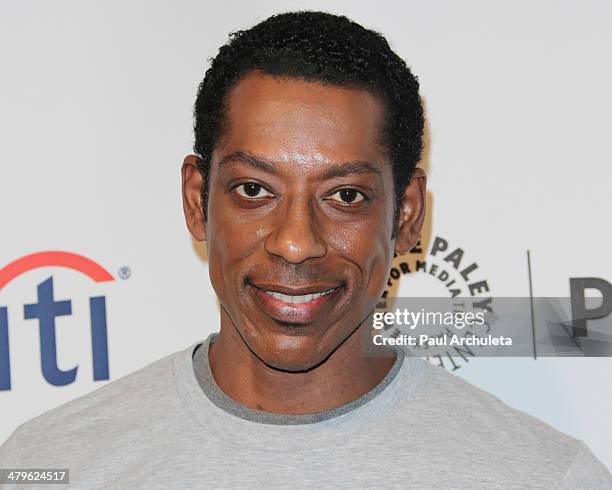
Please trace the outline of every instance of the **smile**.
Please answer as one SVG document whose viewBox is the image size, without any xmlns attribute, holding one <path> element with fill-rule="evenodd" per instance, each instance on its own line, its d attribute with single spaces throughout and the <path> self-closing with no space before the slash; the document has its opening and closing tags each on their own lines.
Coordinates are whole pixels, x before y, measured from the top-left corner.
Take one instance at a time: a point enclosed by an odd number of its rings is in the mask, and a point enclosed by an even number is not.
<svg viewBox="0 0 612 490">
<path fill-rule="evenodd" d="M 303 295 L 294 295 L 284 294 L 279 292 L 269 291 L 263 290 L 266 294 L 275 298 L 283 302 L 290 304 L 301 304 L 310 302 L 325 295 L 332 293 L 336 288 L 333 288 L 328 290 L 316 293 Z"/>
<path fill-rule="evenodd" d="M 265 284 L 255 285 L 251 283 L 253 296 L 256 302 L 266 315 L 275 320 L 287 324 L 293 323 L 302 325 L 324 320 L 331 314 L 338 302 L 344 289 L 342 285 L 331 287 L 327 285 L 322 285 L 297 288 L 289 288 L 284 286 Z"/>
</svg>

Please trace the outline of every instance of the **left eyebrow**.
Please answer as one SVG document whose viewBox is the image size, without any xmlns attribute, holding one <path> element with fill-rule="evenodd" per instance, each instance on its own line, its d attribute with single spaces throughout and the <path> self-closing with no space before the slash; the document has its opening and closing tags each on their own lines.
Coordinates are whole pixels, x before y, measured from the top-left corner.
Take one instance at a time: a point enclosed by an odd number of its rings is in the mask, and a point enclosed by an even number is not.
<svg viewBox="0 0 612 490">
<path fill-rule="evenodd" d="M 327 168 L 326 168 L 323 174 L 324 179 L 329 179 L 337 177 L 341 177 L 355 173 L 360 174 L 373 173 L 382 179 L 382 174 L 381 170 L 369 162 L 359 161 L 355 161 L 353 162 L 347 162 Z"/>
<path fill-rule="evenodd" d="M 325 168 L 321 175 L 325 179 L 329 179 L 346 176 L 352 174 L 376 174 L 381 180 L 383 175 L 381 170 L 371 163 L 364 161 L 350 161 L 332 165 Z M 278 167 L 274 163 L 270 162 L 259 156 L 241 151 L 237 151 L 221 159 L 218 166 L 222 166 L 231 161 L 237 161 L 265 171 L 272 174 L 278 174 Z"/>
</svg>

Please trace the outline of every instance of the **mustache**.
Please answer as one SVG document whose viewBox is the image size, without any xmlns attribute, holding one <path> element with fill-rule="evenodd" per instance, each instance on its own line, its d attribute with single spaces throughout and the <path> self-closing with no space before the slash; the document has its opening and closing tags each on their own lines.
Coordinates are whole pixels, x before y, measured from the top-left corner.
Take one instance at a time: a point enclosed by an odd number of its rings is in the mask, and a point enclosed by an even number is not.
<svg viewBox="0 0 612 490">
<path fill-rule="evenodd" d="M 255 274 L 248 274 L 246 278 L 247 282 L 293 285 L 320 283 L 345 283 L 341 274 L 330 271 L 330 267 L 324 267 L 320 265 L 305 262 L 298 264 L 288 264 L 282 268 L 270 267 L 265 270 L 259 271 Z"/>
</svg>

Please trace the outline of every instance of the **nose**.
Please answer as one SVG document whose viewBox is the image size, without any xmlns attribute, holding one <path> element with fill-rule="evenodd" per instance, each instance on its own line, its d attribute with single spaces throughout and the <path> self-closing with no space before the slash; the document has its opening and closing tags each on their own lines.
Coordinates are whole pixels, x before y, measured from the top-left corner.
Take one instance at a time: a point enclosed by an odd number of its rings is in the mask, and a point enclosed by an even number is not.
<svg viewBox="0 0 612 490">
<path fill-rule="evenodd" d="M 274 216 L 276 222 L 271 233 L 268 234 L 264 243 L 265 248 L 268 253 L 282 258 L 287 262 L 297 264 L 309 259 L 323 257 L 327 252 L 327 246 L 319 231 L 319 224 L 314 210 L 308 201 L 304 199 L 286 203 Z"/>
</svg>

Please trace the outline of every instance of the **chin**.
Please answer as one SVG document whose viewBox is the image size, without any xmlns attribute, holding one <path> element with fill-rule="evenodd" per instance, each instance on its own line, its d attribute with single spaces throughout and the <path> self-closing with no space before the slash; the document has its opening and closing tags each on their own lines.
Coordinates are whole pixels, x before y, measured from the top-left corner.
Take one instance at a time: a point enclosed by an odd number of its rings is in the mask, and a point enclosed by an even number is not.
<svg viewBox="0 0 612 490">
<path fill-rule="evenodd" d="M 328 352 L 322 352 L 309 342 L 290 343 L 288 346 L 284 341 L 270 346 L 259 352 L 255 351 L 259 358 L 267 365 L 275 369 L 292 372 L 305 372 L 315 367 L 325 361 L 329 356 L 333 349 Z"/>
<path fill-rule="evenodd" d="M 321 363 L 325 359 L 296 359 L 295 357 L 289 356 L 276 356 L 272 358 L 261 358 L 264 363 L 270 367 L 279 370 L 291 372 L 304 372 L 308 371 Z"/>
</svg>

